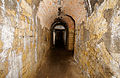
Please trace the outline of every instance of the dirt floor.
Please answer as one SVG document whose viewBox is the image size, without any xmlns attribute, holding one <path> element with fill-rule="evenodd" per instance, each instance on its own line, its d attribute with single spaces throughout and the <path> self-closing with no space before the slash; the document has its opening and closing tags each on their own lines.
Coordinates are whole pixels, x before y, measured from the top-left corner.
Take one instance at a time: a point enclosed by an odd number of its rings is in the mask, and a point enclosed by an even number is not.
<svg viewBox="0 0 120 78">
<path fill-rule="evenodd" d="M 50 50 L 48 55 L 46 57 L 45 63 L 41 66 L 37 72 L 37 77 L 35 78 L 80 78 L 79 74 L 80 74 L 78 71 L 78 69 L 74 62 L 73 57 L 73 52 L 65 50 L 64 48 L 55 48 Z"/>
</svg>

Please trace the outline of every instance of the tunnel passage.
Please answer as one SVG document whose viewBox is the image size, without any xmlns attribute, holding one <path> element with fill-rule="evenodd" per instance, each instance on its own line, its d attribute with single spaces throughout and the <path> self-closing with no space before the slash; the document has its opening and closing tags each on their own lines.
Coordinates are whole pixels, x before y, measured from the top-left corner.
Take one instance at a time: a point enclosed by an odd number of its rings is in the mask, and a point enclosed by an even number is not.
<svg viewBox="0 0 120 78">
<path fill-rule="evenodd" d="M 57 19 L 56 20 L 52 25 L 51 28 L 51 41 L 52 47 L 57 48 L 67 48 L 68 32 L 68 27 L 66 23 L 60 19 L 59 18 Z"/>
<path fill-rule="evenodd" d="M 69 28 L 70 24 L 69 26 L 70 22 L 69 24 L 70 21 L 66 22 L 64 21 L 60 18 L 56 18 L 54 22 L 51 26 L 51 44 L 52 48 L 47 52 L 48 54 L 46 56 L 45 61 L 41 66 L 37 72 L 36 78 L 80 78 L 77 76 L 80 76 L 76 73 L 78 73 L 78 70 L 75 68 L 73 67 L 76 67 L 73 62 L 74 62 L 74 57 L 73 59 L 74 52 L 68 49 L 70 48 L 67 48 L 71 45 L 72 45 L 74 44 L 69 44 L 70 40 L 68 39 L 72 39 L 74 38 L 69 36 L 72 35 L 73 37 L 73 32 L 72 34 L 69 30 L 72 28 Z M 75 74 L 72 73 L 74 72 Z"/>
<path fill-rule="evenodd" d="M 55 19 L 51 26 L 51 47 L 54 48 L 52 47 L 57 48 L 64 47 L 66 49 L 72 51 L 74 51 L 74 41 L 75 35 L 74 37 L 75 33 L 74 28 L 75 30 L 74 26 L 75 28 L 75 22 L 73 18 L 67 15 L 64 15 Z"/>
</svg>

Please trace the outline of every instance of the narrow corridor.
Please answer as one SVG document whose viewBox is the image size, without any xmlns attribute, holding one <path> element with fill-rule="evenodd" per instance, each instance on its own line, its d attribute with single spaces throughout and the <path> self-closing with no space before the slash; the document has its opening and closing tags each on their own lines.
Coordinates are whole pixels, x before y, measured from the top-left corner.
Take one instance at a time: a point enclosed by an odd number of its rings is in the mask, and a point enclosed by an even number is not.
<svg viewBox="0 0 120 78">
<path fill-rule="evenodd" d="M 120 78 L 120 0 L 0 0 L 0 78 Z"/>
<path fill-rule="evenodd" d="M 35 78 L 79 78 L 80 76 L 81 75 L 77 74 L 77 70 L 75 69 L 76 67 L 73 60 L 73 52 L 65 50 L 64 48 L 55 48 L 50 50 L 48 55 L 46 57 L 46 61 L 44 63 L 38 71 L 37 73 L 37 77 Z"/>
</svg>

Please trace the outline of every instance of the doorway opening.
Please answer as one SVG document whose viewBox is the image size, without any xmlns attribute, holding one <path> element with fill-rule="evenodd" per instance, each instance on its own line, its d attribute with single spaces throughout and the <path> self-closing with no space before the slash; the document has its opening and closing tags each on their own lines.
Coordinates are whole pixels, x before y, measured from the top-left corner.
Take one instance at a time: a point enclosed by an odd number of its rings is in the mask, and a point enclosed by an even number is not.
<svg viewBox="0 0 120 78">
<path fill-rule="evenodd" d="M 61 25 L 58 25 L 54 27 L 53 32 L 53 45 L 56 47 L 64 47 L 66 44 L 66 40 L 67 42 L 66 38 L 67 40 L 65 27 Z"/>
<path fill-rule="evenodd" d="M 58 20 L 54 22 L 51 28 L 51 35 L 52 39 L 51 37 L 52 41 L 51 39 L 52 44 L 51 42 L 52 46 L 52 47 L 57 48 L 67 48 L 67 40 L 68 28 L 66 23 L 60 19 L 56 19 Z"/>
</svg>

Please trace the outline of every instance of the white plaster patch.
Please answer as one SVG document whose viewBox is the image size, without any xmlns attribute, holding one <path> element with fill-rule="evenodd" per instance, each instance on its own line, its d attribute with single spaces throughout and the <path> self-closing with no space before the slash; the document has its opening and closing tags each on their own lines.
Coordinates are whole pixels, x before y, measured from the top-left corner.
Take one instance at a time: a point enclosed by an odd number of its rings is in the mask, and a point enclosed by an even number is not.
<svg viewBox="0 0 120 78">
<path fill-rule="evenodd" d="M 12 51 L 9 53 L 8 62 L 9 66 L 8 64 L 9 68 L 8 66 L 8 76 L 7 74 L 6 78 L 21 78 L 22 76 L 22 71 L 21 73 L 22 65 L 22 54 L 21 52 L 18 56 L 16 53 L 16 51 Z"/>
<path fill-rule="evenodd" d="M 114 72 L 114 76 L 112 77 L 115 77 L 120 78 L 120 74 L 119 67 L 118 61 L 117 63 L 113 58 L 111 61 L 110 59 L 110 66 L 113 72 Z"/>
<path fill-rule="evenodd" d="M 3 44 L 3 49 L 6 50 L 10 48 L 12 48 L 12 44 L 14 39 L 14 28 L 6 25 L 4 25 L 2 29 L 2 33 L 1 40 L 3 41 L 4 45 Z"/>
<path fill-rule="evenodd" d="M 6 12 L 5 5 L 5 0 L 1 0 L 2 2 L 2 7 L 1 5 L 2 11 L 2 15 L 4 19 L 3 18 L 4 21 L 2 26 L 1 27 L 2 31 L 1 29 L 1 39 L 3 43 L 3 52 L 0 53 L 0 62 L 4 62 L 6 57 L 7 57 L 7 55 L 8 49 L 12 48 L 12 44 L 14 39 L 14 29 L 15 28 L 11 27 L 11 22 L 9 18 L 5 16 Z"/>
<path fill-rule="evenodd" d="M 1 53 L 0 54 L 0 62 L 4 62 L 7 56 L 7 51 L 6 50 Z"/>
<path fill-rule="evenodd" d="M 5 0 L 1 0 L 2 4 L 2 6 L 0 7 L 2 10 L 2 15 L 4 18 L 5 14 L 5 9 L 6 11 L 5 6 Z"/>
<path fill-rule="evenodd" d="M 89 7 L 90 11 L 90 13 L 92 13 L 92 9 L 91 5 L 90 0 L 88 0 Z"/>
<path fill-rule="evenodd" d="M 8 49 L 12 48 L 12 44 L 14 39 L 14 28 L 7 25 L 3 25 L 2 32 L 1 39 L 3 43 L 3 52 L 0 53 L 0 59 L 1 57 L 0 61 L 3 62 L 4 62 L 6 57 L 7 57 L 7 53 Z"/>
<path fill-rule="evenodd" d="M 119 14 L 120 10 L 114 12 L 114 16 L 112 17 L 111 24 L 111 29 L 112 27 L 111 34 L 112 32 L 111 39 L 111 44 L 112 42 L 111 47 L 112 51 L 115 52 L 117 49 L 117 45 L 114 43 L 117 41 L 119 41 L 120 37 L 120 20 L 119 22 L 120 18 Z M 119 49 L 120 49 L 120 48 L 119 47 Z M 119 50 L 119 52 L 120 52 L 120 51 Z"/>
<path fill-rule="evenodd" d="M 35 62 L 37 62 L 37 46 L 38 42 L 37 44 L 38 38 L 38 33 L 37 35 L 38 31 L 38 28 L 36 30 L 37 34 L 36 32 L 36 41 L 35 46 L 36 44 L 35 51 Z M 38 24 L 37 15 L 35 18 L 36 27 L 38 27 Z"/>
<path fill-rule="evenodd" d="M 114 76 L 113 76 L 110 78 L 118 78 Z"/>
</svg>

